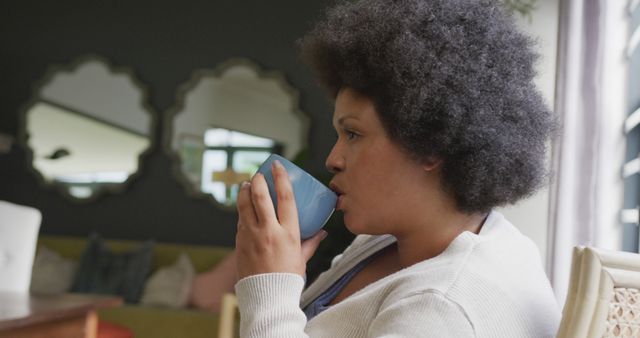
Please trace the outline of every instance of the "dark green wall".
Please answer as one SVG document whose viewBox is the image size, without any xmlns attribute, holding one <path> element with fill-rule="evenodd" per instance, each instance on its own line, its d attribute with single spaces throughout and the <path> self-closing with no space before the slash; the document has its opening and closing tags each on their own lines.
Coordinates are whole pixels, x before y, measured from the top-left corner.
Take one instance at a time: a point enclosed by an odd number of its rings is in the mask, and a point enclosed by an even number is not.
<svg viewBox="0 0 640 338">
<path fill-rule="evenodd" d="M 163 115 L 174 104 L 176 88 L 187 81 L 195 69 L 210 68 L 231 57 L 248 57 L 266 70 L 278 70 L 284 73 L 288 81 L 300 91 L 301 109 L 311 116 L 310 155 L 305 168 L 315 174 L 324 172 L 324 159 L 334 141 L 331 126 L 331 104 L 316 83 L 310 71 L 299 59 L 295 43 L 321 14 L 325 3 L 321 1 L 276 0 L 269 1 L 188 1 L 21 1 L 3 2 L 0 7 L 0 132 L 18 137 L 19 113 L 32 94 L 32 85 L 43 76 L 51 64 L 67 64 L 82 55 L 97 54 L 106 57 L 113 65 L 132 68 L 137 78 L 147 86 L 149 100 L 158 121 L 153 149 L 142 160 L 141 175 L 134 179 L 123 193 L 106 195 L 93 202 L 81 204 L 62 197 L 57 191 L 43 187 L 29 169 L 24 148 L 18 143 L 9 154 L 0 155 L 0 199 L 36 207 L 43 212 L 42 234 L 85 235 L 95 230 L 106 237 L 138 239 L 153 238 L 162 241 L 232 245 L 235 237 L 236 213 L 218 210 L 209 200 L 192 198 L 172 175 L 170 159 L 161 147 Z"/>
</svg>

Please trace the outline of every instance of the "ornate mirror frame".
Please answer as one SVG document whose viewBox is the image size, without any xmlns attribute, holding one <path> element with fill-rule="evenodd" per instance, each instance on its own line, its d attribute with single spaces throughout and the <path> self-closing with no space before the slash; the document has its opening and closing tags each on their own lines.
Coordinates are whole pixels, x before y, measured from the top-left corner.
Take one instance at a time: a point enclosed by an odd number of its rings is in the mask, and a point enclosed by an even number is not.
<svg viewBox="0 0 640 338">
<path fill-rule="evenodd" d="M 224 79 L 226 72 L 238 67 L 243 67 L 252 72 L 258 80 L 274 81 L 288 98 L 290 102 L 290 107 L 286 113 L 290 113 L 293 118 L 299 120 L 301 127 L 299 138 L 302 143 L 299 150 L 302 151 L 308 148 L 309 142 L 310 117 L 299 108 L 299 95 L 298 90 L 291 86 L 281 72 L 265 70 L 247 58 L 231 58 L 220 64 L 214 69 L 203 69 L 195 71 L 189 81 L 178 88 L 175 107 L 170 108 L 165 117 L 164 124 L 163 147 L 172 161 L 172 171 L 175 177 L 181 184 L 190 197 L 209 200 L 220 209 L 226 211 L 235 211 L 235 206 L 221 203 L 210 193 L 206 193 L 196 186 L 196 183 L 189 179 L 183 169 L 183 160 L 181 155 L 174 147 L 177 129 L 176 122 L 180 115 L 186 113 L 189 94 L 196 91 L 201 84 L 207 80 L 214 81 Z M 209 128 L 222 128 L 243 133 L 251 133 L 251 131 L 241 127 L 216 123 L 210 123 Z M 290 160 L 296 154 L 288 154 Z"/>
<path fill-rule="evenodd" d="M 115 66 L 104 57 L 92 54 L 79 57 L 67 64 L 56 64 L 49 66 L 42 78 L 33 84 L 31 97 L 19 111 L 18 141 L 25 150 L 26 165 L 29 171 L 34 174 L 41 185 L 47 189 L 57 190 L 62 196 L 69 200 L 80 203 L 92 202 L 107 194 L 116 194 L 124 192 L 132 181 L 136 179 L 141 174 L 143 166 L 143 159 L 152 151 L 155 146 L 156 133 L 158 120 L 156 112 L 148 103 L 148 91 L 145 85 L 139 81 L 132 70 L 125 67 Z M 70 192 L 70 185 L 47 179 L 44 174 L 39 171 L 34 164 L 34 159 L 36 155 L 29 142 L 30 138 L 28 122 L 28 115 L 31 109 L 41 102 L 45 102 L 43 92 L 58 76 L 73 76 L 82 67 L 90 63 L 97 63 L 104 67 L 112 75 L 119 79 L 123 77 L 129 80 L 132 87 L 138 89 L 138 93 L 131 94 L 139 98 L 136 109 L 148 114 L 143 120 L 148 122 L 147 133 L 148 142 L 146 146 L 133 160 L 136 166 L 134 171 L 128 174 L 127 178 L 120 183 L 112 183 L 101 185 L 92 190 L 92 194 L 85 198 L 73 196 Z M 111 122 L 94 117 L 88 117 L 102 123 L 113 126 Z M 51 155 L 52 159 L 58 153 L 58 149 Z M 61 156 L 69 155 L 62 151 Z"/>
</svg>

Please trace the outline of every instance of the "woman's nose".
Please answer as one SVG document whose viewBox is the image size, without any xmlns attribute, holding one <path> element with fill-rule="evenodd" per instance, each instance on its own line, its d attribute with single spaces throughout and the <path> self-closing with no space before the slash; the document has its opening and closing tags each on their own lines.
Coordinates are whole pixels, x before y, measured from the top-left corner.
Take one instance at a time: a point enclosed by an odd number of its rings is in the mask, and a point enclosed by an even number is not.
<svg viewBox="0 0 640 338">
<path fill-rule="evenodd" d="M 326 160 L 325 165 L 328 171 L 334 174 L 343 170 L 345 164 L 343 155 L 341 153 L 340 148 L 338 143 L 336 142 L 328 156 Z"/>
</svg>

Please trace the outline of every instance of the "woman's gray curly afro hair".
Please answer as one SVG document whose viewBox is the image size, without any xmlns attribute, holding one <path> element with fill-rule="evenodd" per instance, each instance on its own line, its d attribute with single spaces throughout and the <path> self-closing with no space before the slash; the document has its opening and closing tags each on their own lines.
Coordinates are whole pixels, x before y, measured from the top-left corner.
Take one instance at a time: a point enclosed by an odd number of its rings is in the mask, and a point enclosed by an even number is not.
<svg viewBox="0 0 640 338">
<path fill-rule="evenodd" d="M 372 99 L 388 136 L 420 162 L 435 157 L 443 160 L 442 181 L 444 189 L 453 195 L 460 210 L 468 213 L 485 212 L 496 206 L 513 203 L 531 194 L 546 183 L 548 175 L 545 164 L 547 141 L 556 125 L 555 119 L 532 81 L 535 74 L 534 65 L 538 56 L 533 50 L 534 41 L 517 30 L 512 18 L 499 2 L 490 0 L 367 0 L 340 4 L 329 10 L 326 18 L 300 41 L 303 56 L 316 71 L 321 81 L 335 98 L 340 88 L 349 87 Z"/>
</svg>

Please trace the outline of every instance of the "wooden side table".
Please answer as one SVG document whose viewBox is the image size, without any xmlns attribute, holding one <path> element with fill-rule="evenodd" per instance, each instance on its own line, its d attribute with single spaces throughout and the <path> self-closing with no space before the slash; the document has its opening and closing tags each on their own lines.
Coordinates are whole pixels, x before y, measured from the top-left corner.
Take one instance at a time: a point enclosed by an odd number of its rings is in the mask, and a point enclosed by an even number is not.
<svg viewBox="0 0 640 338">
<path fill-rule="evenodd" d="M 95 338 L 97 334 L 97 309 L 120 306 L 123 302 L 121 298 L 110 296 L 75 294 L 44 295 L 0 292 L 0 338 Z"/>
</svg>

